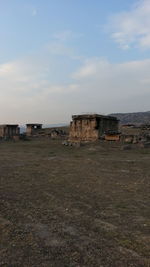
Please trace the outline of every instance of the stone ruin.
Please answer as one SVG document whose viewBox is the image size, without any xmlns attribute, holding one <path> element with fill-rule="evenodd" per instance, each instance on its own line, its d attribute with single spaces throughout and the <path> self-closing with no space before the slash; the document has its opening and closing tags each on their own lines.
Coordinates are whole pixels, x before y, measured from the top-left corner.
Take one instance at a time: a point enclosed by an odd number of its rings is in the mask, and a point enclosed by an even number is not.
<svg viewBox="0 0 150 267">
<path fill-rule="evenodd" d="M 30 123 L 32 124 L 26 124 L 26 135 L 28 136 L 32 136 L 37 134 L 42 128 L 42 124 L 34 123 Z"/>
<path fill-rule="evenodd" d="M 116 142 L 117 140 L 123 144 L 136 144 L 140 145 L 144 147 L 150 147 L 150 124 L 144 125 L 128 125 L 130 124 L 119 126 L 119 120 L 115 117 L 96 114 L 85 114 L 81 115 L 73 115 L 72 120 L 70 124 L 70 130 L 68 127 L 48 128 L 42 128 L 42 124 L 36 123 L 32 123 L 26 124 L 27 128 L 26 129 L 26 133 L 20 135 L 20 129 L 17 124 L 13 125 L 9 124 L 0 125 L 0 138 L 5 140 L 12 139 L 16 141 L 20 139 L 23 140 L 27 140 L 28 137 L 47 137 L 53 139 L 57 139 L 64 140 L 63 145 L 80 145 L 86 142 L 99 140 Z"/>
<path fill-rule="evenodd" d="M 16 139 L 18 138 L 20 134 L 20 130 L 19 126 L 15 124 L 16 125 L 10 124 L 3 124 L 5 125 L 0 125 L 0 138 L 5 139 L 9 139 L 16 138 Z"/>
<path fill-rule="evenodd" d="M 66 132 L 60 129 L 57 128 L 55 129 L 50 130 L 50 134 L 49 135 L 51 139 L 62 139 L 62 138 L 66 139 L 66 134 L 67 136 Z"/>
<path fill-rule="evenodd" d="M 85 114 L 83 115 L 73 115 L 72 117 L 72 121 L 70 124 L 69 142 L 89 141 L 95 141 L 99 139 L 103 136 L 105 132 L 110 131 L 118 132 L 118 126 L 119 122 L 117 118 L 116 117 L 100 115 L 96 114 Z"/>
<path fill-rule="evenodd" d="M 150 125 L 144 125 L 146 124 L 140 125 L 135 125 L 131 127 L 128 126 L 128 124 L 126 125 L 121 126 L 121 137 L 120 141 L 124 142 L 122 143 L 135 144 L 143 144 L 149 142 L 150 142 Z"/>
<path fill-rule="evenodd" d="M 107 141 L 115 141 L 119 142 L 121 139 L 121 132 L 117 131 L 109 131 L 105 132 L 104 136 L 104 140 Z"/>
<path fill-rule="evenodd" d="M 140 145 L 144 147 L 149 147 L 150 141 L 150 126 L 148 125 L 132 125 L 134 124 L 123 125 L 120 129 L 119 125 L 119 121 L 116 117 L 100 115 L 96 114 L 84 114 L 82 115 L 74 115 L 72 116 L 72 120 L 70 124 L 70 129 L 68 142 L 64 141 L 64 145 L 72 145 L 72 146 L 78 143 L 82 143 L 87 141 L 94 141 L 99 140 L 115 142 L 119 142 L 123 144 L 136 144 Z"/>
<path fill-rule="evenodd" d="M 55 139 L 66 139 L 68 136 L 68 134 L 66 130 L 65 129 L 61 129 L 61 127 L 54 128 L 56 127 L 50 128 L 42 128 L 42 124 L 33 123 L 31 124 L 26 124 L 26 136 L 29 137 L 41 137 Z"/>
</svg>

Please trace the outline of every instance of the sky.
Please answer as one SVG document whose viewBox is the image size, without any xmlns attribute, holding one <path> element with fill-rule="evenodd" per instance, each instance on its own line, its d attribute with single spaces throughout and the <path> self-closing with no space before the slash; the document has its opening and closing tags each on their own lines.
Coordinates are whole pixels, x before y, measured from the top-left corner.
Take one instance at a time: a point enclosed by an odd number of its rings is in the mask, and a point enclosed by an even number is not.
<svg viewBox="0 0 150 267">
<path fill-rule="evenodd" d="M 69 123 L 73 114 L 92 113 L 106 114 L 118 112 L 129 112 L 146 111 L 150 110 L 150 0 L 46 0 L 0 0 L 0 123 L 18 123 L 22 124 L 35 122 L 48 124 L 59 123 Z"/>
</svg>

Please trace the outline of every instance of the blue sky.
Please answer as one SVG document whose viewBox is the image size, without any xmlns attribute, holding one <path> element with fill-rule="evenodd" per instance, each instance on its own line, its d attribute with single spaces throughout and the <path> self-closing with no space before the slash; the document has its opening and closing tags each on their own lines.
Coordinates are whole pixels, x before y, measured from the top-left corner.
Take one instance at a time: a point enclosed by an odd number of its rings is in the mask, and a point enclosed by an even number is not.
<svg viewBox="0 0 150 267">
<path fill-rule="evenodd" d="M 91 112 L 96 112 L 106 114 L 112 112 L 123 112 L 142 111 L 149 110 L 150 84 L 150 0 L 108 0 L 104 1 L 100 0 L 8 0 L 0 0 L 0 108 L 1 106 L 0 119 L 1 123 L 10 123 L 17 122 L 22 123 L 34 121 L 48 123 L 68 122 L 74 113 Z"/>
<path fill-rule="evenodd" d="M 90 1 L 92 0 L 54 0 L 35 0 L 37 1 L 21 0 L 1 0 L 0 5 L 0 31 L 1 37 L 0 48 L 2 52 L 1 59 L 2 64 L 8 57 L 8 60 L 12 59 L 12 60 L 19 56 L 25 55 L 39 49 L 44 45 L 54 39 L 55 34 L 60 34 L 64 32 L 70 31 L 77 35 L 82 35 L 78 40 L 72 39 L 70 43 L 75 50 L 82 55 L 91 57 L 96 56 L 109 58 L 113 61 L 127 60 L 131 58 L 135 59 L 138 53 L 139 58 L 146 56 L 145 53 L 140 54 L 139 51 L 124 53 L 124 51 L 118 50 L 115 44 L 111 41 L 110 36 L 106 33 L 105 26 L 110 16 L 117 12 L 120 12 L 129 8 L 135 1 L 113 0 L 104 1 L 100 0 Z"/>
</svg>

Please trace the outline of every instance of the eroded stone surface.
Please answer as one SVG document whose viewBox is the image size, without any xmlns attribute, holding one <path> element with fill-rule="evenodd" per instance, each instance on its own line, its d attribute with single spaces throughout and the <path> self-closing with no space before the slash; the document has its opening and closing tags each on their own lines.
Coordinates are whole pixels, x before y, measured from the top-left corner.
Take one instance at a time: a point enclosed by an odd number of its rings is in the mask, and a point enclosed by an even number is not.
<svg viewBox="0 0 150 267">
<path fill-rule="evenodd" d="M 70 129 L 69 140 L 72 141 L 93 141 L 97 140 L 107 131 L 118 131 L 118 121 L 115 117 L 99 115 L 97 114 L 93 114 L 91 115 L 76 115 L 72 116 L 73 121 L 72 121 L 70 125 Z"/>
</svg>

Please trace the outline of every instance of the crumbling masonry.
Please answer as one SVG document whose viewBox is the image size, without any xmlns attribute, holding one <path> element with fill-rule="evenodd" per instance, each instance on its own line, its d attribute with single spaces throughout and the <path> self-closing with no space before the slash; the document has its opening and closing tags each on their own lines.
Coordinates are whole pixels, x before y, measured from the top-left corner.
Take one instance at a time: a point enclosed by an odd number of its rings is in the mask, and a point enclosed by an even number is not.
<svg viewBox="0 0 150 267">
<path fill-rule="evenodd" d="M 14 125 L 7 124 L 3 125 L 0 125 L 0 138 L 14 138 L 12 137 L 16 136 L 20 134 L 20 129 L 18 125 Z"/>
<path fill-rule="evenodd" d="M 42 124 L 33 123 L 31 124 L 26 124 L 26 134 L 27 136 L 31 136 L 35 134 L 40 130 L 42 129 Z"/>
<path fill-rule="evenodd" d="M 73 115 L 72 117 L 72 121 L 70 124 L 70 130 L 69 137 L 69 141 L 75 142 L 76 141 L 94 141 L 99 139 L 104 133 L 108 131 L 112 131 L 117 132 L 118 130 L 118 124 L 119 122 L 116 117 L 100 115 L 96 114 L 87 114 L 83 115 Z"/>
</svg>

